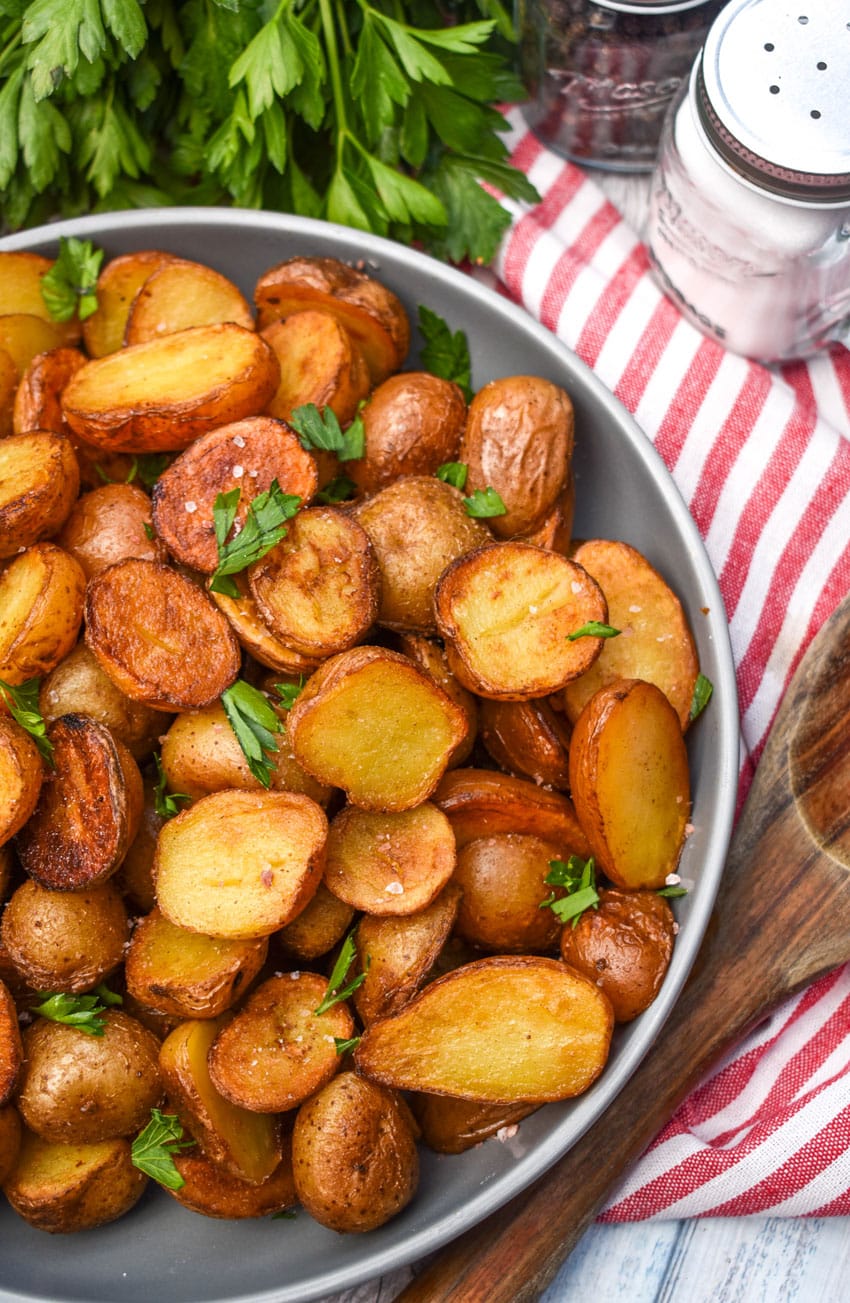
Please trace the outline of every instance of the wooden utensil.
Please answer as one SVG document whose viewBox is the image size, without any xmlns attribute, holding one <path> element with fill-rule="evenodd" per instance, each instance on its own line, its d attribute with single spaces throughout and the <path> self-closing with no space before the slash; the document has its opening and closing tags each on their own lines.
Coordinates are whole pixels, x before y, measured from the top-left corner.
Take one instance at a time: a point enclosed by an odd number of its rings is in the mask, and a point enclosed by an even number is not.
<svg viewBox="0 0 850 1303">
<path fill-rule="evenodd" d="M 452 1243 L 400 1296 L 397 1303 L 521 1303 L 538 1297 L 583 1233 L 630 1162 L 637 1158 L 712 1064 L 787 995 L 850 957 L 850 600 L 848 596 L 821 629 L 797 669 L 776 718 L 731 845 L 715 909 L 694 969 L 658 1040 L 605 1113 L 553 1168 L 513 1201 Z"/>
</svg>

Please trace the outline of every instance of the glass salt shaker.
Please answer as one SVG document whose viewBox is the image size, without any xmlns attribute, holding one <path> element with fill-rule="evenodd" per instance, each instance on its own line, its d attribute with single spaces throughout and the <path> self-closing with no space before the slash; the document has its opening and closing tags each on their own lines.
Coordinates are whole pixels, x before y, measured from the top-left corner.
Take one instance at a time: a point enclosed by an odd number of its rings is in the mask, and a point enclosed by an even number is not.
<svg viewBox="0 0 850 1303">
<path fill-rule="evenodd" d="M 846 103 L 850 81 L 850 2 L 837 0 L 732 0 L 714 22 L 687 84 L 670 109 L 652 182 L 646 237 L 657 278 L 668 295 L 694 324 L 735 352 L 767 362 L 803 357 L 838 340 L 850 344 L 850 114 Z"/>
<path fill-rule="evenodd" d="M 720 11 L 725 0 L 517 0 L 521 72 L 530 97 L 522 112 L 538 138 L 558 152 L 581 163 L 619 171 L 650 171 L 654 163 L 666 109 L 689 70 L 714 17 Z"/>
</svg>

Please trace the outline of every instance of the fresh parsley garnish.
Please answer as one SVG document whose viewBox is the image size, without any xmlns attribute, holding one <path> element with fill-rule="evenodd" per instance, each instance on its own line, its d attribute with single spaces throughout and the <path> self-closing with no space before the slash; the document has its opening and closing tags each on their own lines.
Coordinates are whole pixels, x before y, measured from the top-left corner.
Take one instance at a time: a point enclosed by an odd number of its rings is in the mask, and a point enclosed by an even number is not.
<svg viewBox="0 0 850 1303">
<path fill-rule="evenodd" d="M 338 1038 L 334 1038 L 335 1048 L 337 1055 L 342 1055 L 357 1048 L 361 1039 L 360 1035 L 348 1039 Z"/>
<path fill-rule="evenodd" d="M 659 889 L 656 894 L 662 897 L 671 898 L 676 898 L 684 896 L 688 894 L 688 889 L 684 887 L 672 885 Z"/>
<path fill-rule="evenodd" d="M 213 507 L 213 519 L 219 562 L 209 585 L 211 591 L 222 593 L 238 600 L 240 593 L 231 576 L 242 571 L 263 556 L 287 534 L 286 522 L 295 515 L 301 503 L 300 496 L 284 494 L 276 478 L 268 490 L 258 495 L 252 500 L 242 528 L 234 537 L 228 540 L 236 515 L 241 494 L 239 488 L 217 495 Z"/>
<path fill-rule="evenodd" d="M 484 490 L 476 489 L 471 496 L 463 499 L 468 516 L 476 518 L 489 518 L 503 515 L 507 513 L 507 509 L 500 495 L 492 487 L 488 486 Z"/>
<path fill-rule="evenodd" d="M 46 734 L 46 724 L 39 708 L 39 699 L 40 679 L 36 677 L 28 680 L 19 685 L 11 685 L 0 679 L 0 694 L 5 700 L 14 721 L 32 737 L 41 755 L 51 768 L 54 767 L 53 746 Z"/>
<path fill-rule="evenodd" d="M 162 765 L 161 758 L 158 753 L 154 753 L 154 760 L 157 772 L 157 780 L 154 790 L 154 799 L 155 813 L 162 818 L 172 818 L 180 812 L 179 803 L 187 803 L 191 802 L 191 797 L 182 793 L 170 793 L 166 791 L 167 777 Z"/>
<path fill-rule="evenodd" d="M 600 902 L 596 886 L 594 857 L 585 860 L 576 855 L 571 855 L 567 861 L 555 860 L 549 861 L 549 872 L 545 879 L 547 885 L 564 887 L 567 892 L 567 896 L 557 898 L 554 892 L 545 900 L 540 903 L 540 908 L 549 907 L 563 924 L 572 921 L 572 927 L 576 926 L 582 914 L 589 908 L 596 908 Z"/>
<path fill-rule="evenodd" d="M 152 489 L 160 477 L 168 467 L 173 459 L 169 453 L 153 453 L 151 454 L 141 454 L 133 458 L 135 471 L 138 479 L 147 489 Z M 132 476 L 128 476 L 129 483 Z"/>
<path fill-rule="evenodd" d="M 567 635 L 567 640 L 574 641 L 586 637 L 593 637 L 607 639 L 619 636 L 621 631 L 607 624 L 595 621 L 589 621 L 573 632 Z"/>
<path fill-rule="evenodd" d="M 156 534 L 152 525 L 147 522 L 143 522 L 143 529 L 145 536 L 148 541 L 154 541 Z"/>
<path fill-rule="evenodd" d="M 271 1220 L 296 1220 L 297 1216 L 296 1212 L 291 1210 L 282 1210 L 271 1214 Z"/>
<path fill-rule="evenodd" d="M 275 735 L 282 731 L 281 721 L 264 694 L 243 680 L 238 680 L 222 693 L 221 701 L 229 722 L 236 736 L 252 774 L 266 788 L 270 787 L 273 763 L 267 758 L 279 750 Z"/>
<path fill-rule="evenodd" d="M 356 490 L 356 485 L 346 474 L 338 474 L 315 495 L 316 501 L 328 505 L 335 505 L 352 497 Z"/>
<path fill-rule="evenodd" d="M 418 307 L 419 328 L 425 342 L 421 352 L 421 364 L 425 370 L 437 376 L 457 383 L 463 391 L 467 402 L 472 398 L 471 377 L 471 362 L 466 334 L 461 330 L 452 332 L 444 319 L 423 304 Z"/>
<path fill-rule="evenodd" d="M 321 414 L 315 404 L 309 403 L 293 409 L 288 422 L 298 435 L 301 445 L 307 450 L 331 451 L 335 453 L 340 461 L 353 460 L 363 457 L 365 444 L 365 432 L 360 412 L 344 432 L 335 414 L 327 405 Z"/>
<path fill-rule="evenodd" d="M 356 953 L 356 948 L 353 931 L 345 939 L 331 974 L 325 994 L 320 1004 L 314 1011 L 316 1015 L 322 1014 L 334 1005 L 346 999 L 356 991 L 366 979 L 370 961 L 367 955 L 366 965 L 363 972 L 351 980 L 347 985 L 343 985 Z"/>
<path fill-rule="evenodd" d="M 105 1024 L 104 1017 L 107 1005 L 122 1004 L 122 998 L 101 984 L 90 994 L 82 994 L 37 992 L 38 1004 L 31 1007 L 33 1012 L 51 1021 L 74 1027 L 89 1035 L 103 1037 Z"/>
<path fill-rule="evenodd" d="M 134 1140 L 131 1147 L 131 1160 L 135 1167 L 168 1189 L 179 1190 L 185 1185 L 185 1181 L 178 1171 L 174 1162 L 174 1154 L 194 1146 L 196 1142 L 192 1138 L 183 1140 L 184 1128 L 175 1114 L 163 1114 L 158 1108 L 152 1108 L 150 1121 Z"/>
<path fill-rule="evenodd" d="M 53 266 L 41 279 L 42 298 L 51 316 L 58 321 L 68 321 L 77 313 L 80 321 L 84 321 L 97 310 L 96 284 L 104 253 L 103 249 L 96 249 L 90 241 L 69 237 L 59 237 L 59 254 Z"/>
<path fill-rule="evenodd" d="M 468 472 L 468 464 L 461 462 L 447 462 L 440 465 L 435 473 L 438 479 L 461 491 L 465 488 Z"/>
<path fill-rule="evenodd" d="M 297 683 L 275 683 L 274 687 L 283 708 L 287 710 L 291 709 L 303 689 L 305 681 L 302 674 Z"/>
<path fill-rule="evenodd" d="M 689 712 L 689 722 L 693 722 L 702 712 L 707 705 L 713 693 L 713 684 L 705 675 L 699 672 L 696 680 L 691 704 Z"/>
</svg>

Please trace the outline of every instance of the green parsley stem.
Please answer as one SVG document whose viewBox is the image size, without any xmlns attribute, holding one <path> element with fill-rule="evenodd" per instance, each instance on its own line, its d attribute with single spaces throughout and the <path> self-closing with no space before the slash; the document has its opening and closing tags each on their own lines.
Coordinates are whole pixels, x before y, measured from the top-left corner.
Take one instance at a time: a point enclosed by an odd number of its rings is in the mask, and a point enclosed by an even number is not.
<svg viewBox="0 0 850 1303">
<path fill-rule="evenodd" d="M 322 28 L 324 34 L 338 130 L 337 151 L 337 167 L 341 166 L 345 142 L 349 136 L 349 132 L 337 44 L 336 29 L 331 8 L 330 0 L 319 0 Z"/>
</svg>

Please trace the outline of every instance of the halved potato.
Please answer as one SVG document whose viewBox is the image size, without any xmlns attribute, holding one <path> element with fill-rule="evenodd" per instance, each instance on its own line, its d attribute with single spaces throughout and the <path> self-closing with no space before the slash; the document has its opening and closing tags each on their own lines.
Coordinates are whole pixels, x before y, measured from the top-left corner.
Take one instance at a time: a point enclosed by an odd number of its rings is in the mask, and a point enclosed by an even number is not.
<svg viewBox="0 0 850 1303">
<path fill-rule="evenodd" d="M 114 1139 L 92 1144 L 51 1142 L 25 1131 L 16 1163 L 4 1184 L 4 1192 L 14 1210 L 34 1228 L 53 1233 L 67 1233 L 90 1230 L 120 1218 L 136 1204 L 148 1182 L 148 1178 L 132 1164 L 130 1142 L 125 1139 Z"/>
<path fill-rule="evenodd" d="M 278 938 L 286 954 L 304 962 L 310 962 L 330 952 L 344 937 L 354 917 L 354 909 L 329 891 L 323 881 L 319 885 L 315 894 L 303 911 L 279 931 Z"/>
<path fill-rule="evenodd" d="M 461 893 L 457 885 L 451 881 L 427 907 L 408 917 L 365 917 L 360 920 L 355 934 L 359 969 L 366 977 L 353 996 L 356 1011 L 364 1024 L 397 1013 L 415 994 L 426 978 L 451 933 L 458 911 Z"/>
<path fill-rule="evenodd" d="M 668 874 L 675 870 L 684 844 L 690 811 L 688 758 L 677 713 L 658 687 L 640 680 L 620 680 L 599 690 L 590 700 L 575 723 L 570 750 L 571 788 L 577 814 L 599 864 L 614 884 L 630 890 L 663 887 Z"/>
<path fill-rule="evenodd" d="M 536 1104 L 491 1104 L 434 1095 L 414 1094 L 409 1102 L 421 1129 L 423 1143 L 435 1152 L 449 1154 L 459 1154 L 500 1133 L 514 1134 L 520 1121 L 536 1110 Z"/>
<path fill-rule="evenodd" d="M 0 574 L 0 679 L 15 686 L 51 671 L 75 644 L 82 620 L 85 585 L 85 577 L 78 563 L 64 550 L 49 542 L 39 542 L 15 557 Z"/>
<path fill-rule="evenodd" d="M 411 809 L 389 812 L 375 812 L 348 805 L 330 823 L 324 881 L 331 891 L 356 909 L 375 915 L 411 915 L 428 906 L 446 885 L 455 867 L 455 840 L 449 820 L 436 805 L 426 801 Z"/>
<path fill-rule="evenodd" d="M 586 857 L 591 854 L 590 843 L 577 818 L 572 802 L 562 793 L 548 790 L 529 781 L 492 770 L 468 768 L 451 771 L 445 776 L 434 794 L 433 800 L 449 817 L 459 849 L 473 839 L 500 833 L 534 834 L 561 848 L 561 858 L 567 859 L 571 852 Z"/>
<path fill-rule="evenodd" d="M 356 1070 L 384 1085 L 493 1103 L 538 1103 L 569 1098 L 585 1091 L 602 1071 L 608 1056 L 613 1026 L 613 1014 L 607 997 L 587 978 L 555 960 L 532 956 L 499 956 L 466 964 L 429 985 L 394 1017 L 375 1021 L 365 1030 L 355 1054 Z"/>
<path fill-rule="evenodd" d="M 105 263 L 97 279 L 97 310 L 83 322 L 82 330 L 85 346 L 90 357 L 97 358 L 116 351 L 122 347 L 129 312 L 136 295 L 151 274 L 160 267 L 174 260 L 174 255 L 157 250 L 146 250 L 118 256 Z"/>
<path fill-rule="evenodd" d="M 167 823 L 160 834 L 154 868 L 159 906 L 165 916 L 178 926 L 210 936 L 239 939 L 268 936 L 296 916 L 310 900 L 321 880 L 328 823 L 322 808 L 306 796 L 292 793 L 224 791 L 208 796 Z"/>
<path fill-rule="evenodd" d="M 467 733 L 452 753 L 448 767 L 460 766 L 468 759 L 473 749 L 477 735 L 479 716 L 479 703 L 477 698 L 460 684 L 448 668 L 443 648 L 439 642 L 424 635 L 411 632 L 400 632 L 398 636 L 398 649 L 434 680 L 462 710 L 467 720 Z"/>
<path fill-rule="evenodd" d="M 4 438 L 13 432 L 13 409 L 19 377 L 18 368 L 11 357 L 5 349 L 0 348 L 0 438 Z"/>
<path fill-rule="evenodd" d="M 456 459 L 466 419 L 466 402 L 458 384 L 423 371 L 402 373 L 389 377 L 373 391 L 362 412 L 365 441 L 363 456 L 346 464 L 347 472 L 363 494 L 373 494 L 402 476 L 433 476 L 442 464 Z"/>
<path fill-rule="evenodd" d="M 174 258 L 153 269 L 133 298 L 125 328 L 124 343 L 129 346 L 145 342 L 192 327 L 198 327 L 230 322 L 250 330 L 254 328 L 253 314 L 250 307 L 235 284 L 209 266 L 188 260 Z"/>
<path fill-rule="evenodd" d="M 92 360 L 74 375 L 62 394 L 63 411 L 72 430 L 89 443 L 104 449 L 137 453 L 179 450 L 210 429 L 261 412 L 278 386 L 279 368 L 274 353 L 259 335 L 234 323 L 190 328 Z"/>
<path fill-rule="evenodd" d="M 111 881 L 84 891 L 55 891 L 27 878 L 13 893 L 3 914 L 0 934 L 4 946 L 17 971 L 35 991 L 90 992 L 122 963 L 129 934 L 127 912 L 117 891 Z"/>
<path fill-rule="evenodd" d="M 133 914 L 138 915 L 149 913 L 155 906 L 155 891 L 153 881 L 153 861 L 157 837 L 167 817 L 157 813 L 159 778 L 149 770 L 143 776 L 143 808 L 138 831 L 112 881 Z"/>
<path fill-rule="evenodd" d="M 20 313 L 32 315 L 51 325 L 61 337 L 59 343 L 74 343 L 80 339 L 80 324 L 76 316 L 66 323 L 59 322 L 52 318 L 43 296 L 41 283 L 44 275 L 54 266 L 54 260 L 35 253 L 24 251 L 0 252 L 0 314 Z"/>
<path fill-rule="evenodd" d="M 44 766 L 36 744 L 27 732 L 11 718 L 0 714 L 0 847 L 22 828 L 36 807 L 44 775 Z"/>
<path fill-rule="evenodd" d="M 359 404 L 369 393 L 369 372 L 362 352 L 350 334 L 336 318 L 323 311 L 306 310 L 294 314 L 283 321 L 274 321 L 261 332 L 277 355 L 281 370 L 280 384 L 266 410 L 271 415 L 288 422 L 295 408 L 312 403 L 321 411 L 329 406 L 343 427 L 352 422 Z"/>
<path fill-rule="evenodd" d="M 60 324 L 46 320 L 39 316 L 20 312 L 0 315 L 0 347 L 12 360 L 19 377 L 23 375 L 34 358 L 39 354 L 50 351 L 68 342 L 67 334 Z"/>
<path fill-rule="evenodd" d="M 257 1185 L 242 1180 L 210 1162 L 203 1154 L 192 1149 L 177 1153 L 174 1159 L 175 1165 L 184 1182 L 180 1189 L 167 1191 L 177 1202 L 194 1212 L 208 1217 L 228 1219 L 258 1218 L 286 1210 L 297 1203 L 291 1160 L 291 1141 L 288 1136 L 283 1139 L 284 1154 L 279 1164 L 267 1179 Z"/>
<path fill-rule="evenodd" d="M 86 361 L 84 354 L 76 348 L 59 347 L 35 356 L 23 374 L 14 396 L 13 423 L 15 433 L 24 433 L 33 430 L 47 430 L 59 434 L 71 435 L 61 409 L 61 393 L 70 378 Z"/>
<path fill-rule="evenodd" d="M 256 603 L 250 593 L 245 572 L 232 576 L 240 595 L 238 599 L 216 592 L 209 594 L 229 622 L 239 643 L 261 665 L 285 675 L 310 674 L 320 662 L 314 658 L 306 657 L 284 644 L 262 620 Z"/>
<path fill-rule="evenodd" d="M 13 997 L 4 982 L 0 979 L 0 1106 L 6 1104 L 13 1094 L 24 1058 L 24 1052 L 18 1020 L 18 1011 Z"/>
<path fill-rule="evenodd" d="M 149 537 L 152 519 L 150 498 L 139 486 L 126 483 L 101 484 L 78 497 L 56 541 L 78 561 L 88 580 L 97 575 L 109 566 L 130 558 L 163 563 L 166 559 L 165 549 L 157 539 Z"/>
<path fill-rule="evenodd" d="M 126 696 L 101 668 L 91 650 L 81 640 L 43 680 L 39 693 L 39 708 L 46 722 L 50 723 L 64 715 L 72 714 L 85 715 L 107 728 L 115 739 L 123 743 L 136 761 L 147 757 L 157 744 L 165 723 L 162 713 Z"/>
<path fill-rule="evenodd" d="M 33 431 L 0 440 L 0 558 L 14 556 L 24 547 L 56 534 L 68 516 L 79 490 L 79 469 L 71 443 L 64 436 L 44 431 Z"/>
<path fill-rule="evenodd" d="M 489 754 L 505 770 L 531 779 L 536 783 L 564 790 L 569 789 L 569 749 L 570 725 L 562 713 L 557 713 L 546 700 L 506 701 L 483 699 L 480 704 L 480 736 Z"/>
</svg>

